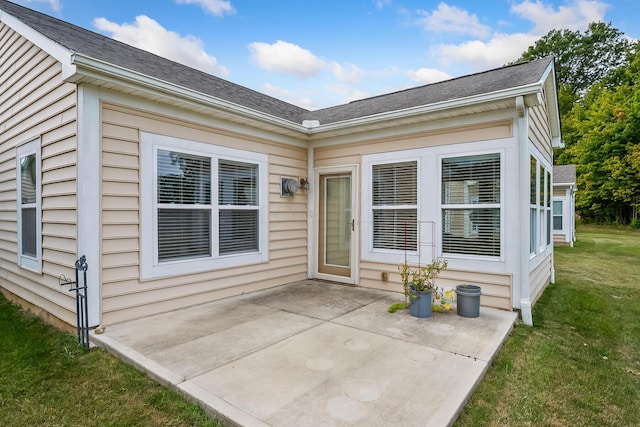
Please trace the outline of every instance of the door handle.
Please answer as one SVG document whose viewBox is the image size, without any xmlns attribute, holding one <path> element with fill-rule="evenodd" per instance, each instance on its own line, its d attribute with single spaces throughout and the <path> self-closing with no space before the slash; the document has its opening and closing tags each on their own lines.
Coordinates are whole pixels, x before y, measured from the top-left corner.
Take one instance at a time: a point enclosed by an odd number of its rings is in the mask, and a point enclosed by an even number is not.
<svg viewBox="0 0 640 427">
<path fill-rule="evenodd" d="M 351 224 L 352 228 L 352 232 L 356 231 L 355 230 L 355 219 L 352 219 Z"/>
</svg>

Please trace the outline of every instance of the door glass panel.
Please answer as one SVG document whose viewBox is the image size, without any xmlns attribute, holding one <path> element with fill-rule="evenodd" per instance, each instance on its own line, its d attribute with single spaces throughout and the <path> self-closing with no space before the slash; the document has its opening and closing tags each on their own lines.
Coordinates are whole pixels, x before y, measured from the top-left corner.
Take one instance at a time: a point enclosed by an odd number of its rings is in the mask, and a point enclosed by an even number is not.
<svg viewBox="0 0 640 427">
<path fill-rule="evenodd" d="M 350 252 L 352 220 L 351 211 L 351 176 L 334 176 L 332 177 L 326 177 L 324 181 L 325 189 L 325 249 L 325 264 L 334 266 L 345 267 L 350 267 Z"/>
</svg>

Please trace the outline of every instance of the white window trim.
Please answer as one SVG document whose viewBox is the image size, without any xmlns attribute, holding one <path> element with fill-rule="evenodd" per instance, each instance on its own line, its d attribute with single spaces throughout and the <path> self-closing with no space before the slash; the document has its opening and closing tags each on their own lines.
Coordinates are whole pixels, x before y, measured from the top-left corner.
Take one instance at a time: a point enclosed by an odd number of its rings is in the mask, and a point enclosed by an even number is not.
<svg viewBox="0 0 640 427">
<path fill-rule="evenodd" d="M 41 189 L 42 184 L 41 169 L 41 156 L 40 137 L 16 148 L 16 170 L 17 176 L 16 180 L 17 224 L 17 237 L 18 242 L 17 249 L 18 265 L 24 268 L 38 273 L 42 273 L 42 212 Z M 19 198 L 21 193 L 21 159 L 31 154 L 35 154 L 36 162 L 36 201 L 35 205 L 36 215 L 36 258 L 22 254 L 22 204 Z"/>
<path fill-rule="evenodd" d="M 398 264 L 404 262 L 406 256 L 408 262 L 413 263 L 421 262 L 419 251 L 404 251 L 385 249 L 373 249 L 373 193 L 371 183 L 373 175 L 373 166 L 406 162 L 417 162 L 417 207 L 416 205 L 418 224 L 422 220 L 422 202 L 420 196 L 423 192 L 421 187 L 426 180 L 423 162 L 425 151 L 419 149 L 385 153 L 380 153 L 363 156 L 362 181 L 362 202 L 363 206 L 362 213 L 362 259 L 369 261 Z M 418 227 L 418 245 L 431 238 L 427 235 L 428 227 Z M 413 204 L 393 206 L 393 209 L 414 208 Z"/>
<path fill-rule="evenodd" d="M 440 256 L 449 259 L 474 260 L 499 261 L 504 262 L 506 258 L 505 251 L 505 233 L 506 183 L 505 179 L 506 173 L 506 167 L 505 160 L 506 154 L 504 149 L 491 149 L 487 150 L 463 152 L 439 155 L 438 158 L 438 190 L 437 194 L 438 200 L 438 224 L 436 232 L 439 238 L 437 251 Z M 442 204 L 442 160 L 450 158 L 480 156 L 491 154 L 498 154 L 500 158 L 500 204 L 466 205 L 448 205 Z M 455 207 L 455 209 L 474 209 L 480 207 L 491 208 L 500 208 L 500 256 L 473 255 L 467 254 L 448 253 L 443 251 L 442 244 L 442 229 L 444 220 L 442 214 L 443 209 L 450 207 Z"/>
<path fill-rule="evenodd" d="M 200 272 L 256 264 L 268 261 L 268 156 L 264 154 L 203 143 L 164 135 L 141 132 L 141 197 L 142 201 L 141 212 L 141 275 L 143 279 Z M 156 176 L 157 170 L 156 153 L 158 149 L 173 150 L 203 156 L 211 157 L 213 161 L 219 159 L 258 164 L 259 170 L 258 196 L 259 208 L 259 248 L 257 252 L 217 256 L 217 240 L 218 220 L 215 208 L 211 217 L 212 249 L 214 256 L 189 260 L 182 260 L 158 263 L 157 234 Z M 217 174 L 212 181 L 212 206 L 218 206 L 217 187 Z"/>
<path fill-rule="evenodd" d="M 540 255 L 546 255 L 553 247 L 553 226 L 550 227 L 551 236 L 549 240 L 549 244 L 547 244 L 547 233 L 550 231 L 547 229 L 548 211 L 552 213 L 553 203 L 549 208 L 546 204 L 546 192 L 548 188 L 546 179 L 553 181 L 553 177 L 551 164 L 544 158 L 534 145 L 531 145 L 530 154 L 536 161 L 536 205 L 530 204 L 530 210 L 536 209 L 536 238 L 535 251 L 530 252 L 530 260 L 533 260 Z M 544 205 L 540 207 L 539 200 L 541 191 L 544 198 Z M 543 184 L 545 188 L 540 188 L 540 174 L 544 175 Z M 553 184 L 551 188 L 550 200 L 553 201 Z M 553 222 L 553 214 L 551 220 Z"/>
</svg>

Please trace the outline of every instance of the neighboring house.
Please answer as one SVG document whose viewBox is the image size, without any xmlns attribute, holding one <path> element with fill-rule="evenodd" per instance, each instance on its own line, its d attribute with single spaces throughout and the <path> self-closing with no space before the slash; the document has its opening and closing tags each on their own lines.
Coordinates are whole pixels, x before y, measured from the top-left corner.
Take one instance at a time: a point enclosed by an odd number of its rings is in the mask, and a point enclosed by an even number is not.
<svg viewBox="0 0 640 427">
<path fill-rule="evenodd" d="M 553 166 L 553 228 L 554 244 L 559 245 L 569 245 L 572 247 L 576 239 L 575 228 L 575 195 L 577 191 L 576 178 L 576 165 Z"/>
<path fill-rule="evenodd" d="M 76 258 L 87 255 L 90 324 L 107 325 L 309 278 L 319 278 L 371 288 L 401 291 L 397 265 L 402 262 L 425 263 L 438 256 L 449 260 L 449 269 L 442 274 L 442 284 L 474 283 L 483 287 L 482 305 L 506 309 L 520 309 L 525 323 L 532 324 L 531 307 L 553 277 L 551 190 L 552 148 L 561 145 L 553 59 L 541 59 L 311 112 L 6 1 L 0 0 L 0 286 L 11 299 L 42 310 L 49 319 L 75 325 L 75 301 L 68 288 L 59 286 L 61 275 L 73 277 Z"/>
</svg>

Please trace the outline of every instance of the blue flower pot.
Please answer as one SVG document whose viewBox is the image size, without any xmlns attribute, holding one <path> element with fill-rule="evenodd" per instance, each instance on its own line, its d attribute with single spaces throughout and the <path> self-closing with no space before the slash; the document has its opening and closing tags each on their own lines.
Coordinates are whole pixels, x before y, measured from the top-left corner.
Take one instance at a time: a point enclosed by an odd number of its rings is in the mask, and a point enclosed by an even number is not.
<svg viewBox="0 0 640 427">
<path fill-rule="evenodd" d="M 411 316 L 421 318 L 426 318 L 431 317 L 432 313 L 432 292 L 418 292 L 414 290 L 410 289 L 409 292 L 409 311 Z"/>
</svg>

